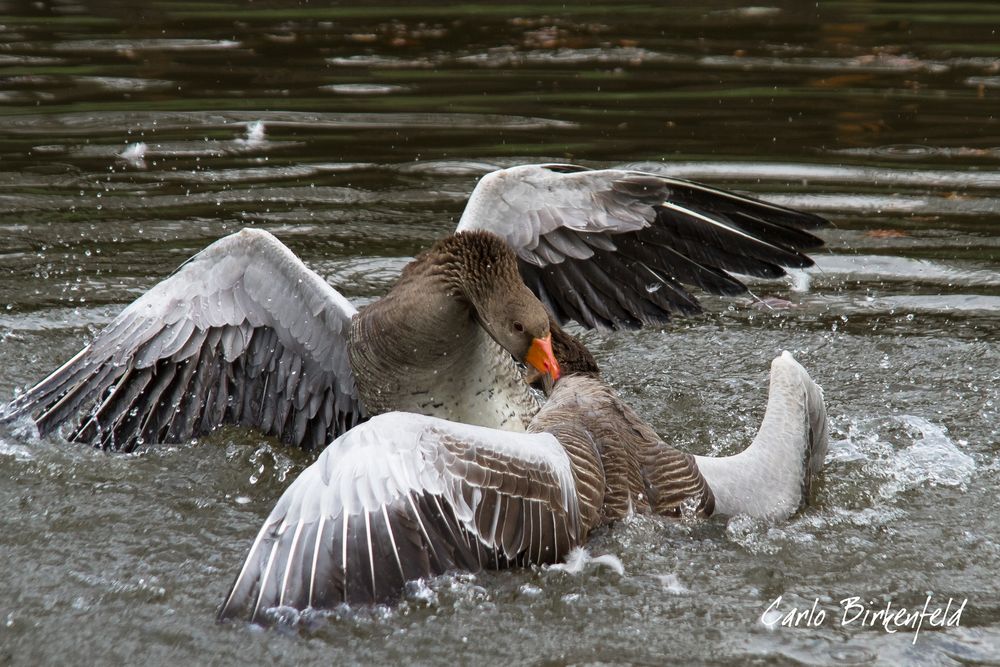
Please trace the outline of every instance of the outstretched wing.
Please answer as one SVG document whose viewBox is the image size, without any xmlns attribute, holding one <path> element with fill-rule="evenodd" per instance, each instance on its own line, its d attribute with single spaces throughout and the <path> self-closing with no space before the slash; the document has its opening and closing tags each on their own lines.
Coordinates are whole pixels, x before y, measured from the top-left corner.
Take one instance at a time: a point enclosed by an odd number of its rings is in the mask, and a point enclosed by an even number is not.
<svg viewBox="0 0 1000 667">
<path fill-rule="evenodd" d="M 801 251 L 822 246 L 822 240 L 805 231 L 829 224 L 823 218 L 685 180 L 631 170 L 590 170 L 570 165 L 522 165 L 484 175 L 470 197 L 456 231 L 476 229 L 490 231 L 504 238 L 517 254 L 523 279 L 562 323 L 571 318 L 588 327 L 631 328 L 668 321 L 671 313 L 699 313 L 701 305 L 683 285 L 692 285 L 718 295 L 736 295 L 747 289 L 732 273 L 769 278 L 785 275 L 784 268 L 804 268 L 814 263 Z"/>
<path fill-rule="evenodd" d="M 143 442 L 183 441 L 227 423 L 252 426 L 302 448 L 321 448 L 364 417 L 348 358 L 347 346 L 351 319 L 356 309 L 268 232 L 246 228 L 209 246 L 125 309 L 95 340 L 60 368 L 0 411 L 0 422 L 31 416 L 42 436 L 70 421 L 74 427 L 69 438 L 127 452 Z"/>
<path fill-rule="evenodd" d="M 399 597 L 406 581 L 459 569 L 470 570 L 527 562 L 554 562 L 582 540 L 578 502 L 571 461 L 553 435 L 498 431 L 410 413 L 395 412 L 376 416 L 337 439 L 285 491 L 259 533 L 219 613 L 220 619 L 244 615 L 253 621 L 264 620 L 264 610 L 277 606 L 330 608 L 342 603 L 380 603 Z"/>
</svg>

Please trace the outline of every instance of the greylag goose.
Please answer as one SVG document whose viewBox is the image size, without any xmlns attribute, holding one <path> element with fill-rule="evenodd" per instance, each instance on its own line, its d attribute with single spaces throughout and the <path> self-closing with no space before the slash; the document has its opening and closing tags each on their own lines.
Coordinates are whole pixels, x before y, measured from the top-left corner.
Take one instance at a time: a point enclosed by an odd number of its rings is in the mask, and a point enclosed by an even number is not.
<svg viewBox="0 0 1000 667">
<path fill-rule="evenodd" d="M 601 379 L 589 351 L 554 329 L 554 348 L 564 373 L 525 433 L 505 432 L 409 413 L 393 412 L 377 416 L 337 439 L 289 486 L 261 528 L 219 614 L 220 619 L 244 616 L 255 622 L 267 621 L 267 609 L 278 607 L 329 609 L 341 603 L 382 603 L 399 597 L 406 581 L 446 572 L 559 562 L 572 547 L 582 544 L 593 527 L 635 511 L 674 517 L 706 517 L 714 513 L 744 513 L 774 519 L 789 515 L 805 502 L 812 474 L 822 461 L 826 446 L 826 416 L 821 391 L 787 351 L 772 362 L 770 396 L 760 431 L 747 451 L 731 458 L 694 457 L 668 446 Z"/>
<path fill-rule="evenodd" d="M 227 423 L 254 427 L 296 446 L 316 450 L 370 415 L 393 410 L 411 411 L 493 428 L 524 429 L 539 407 L 524 384 L 515 359 L 546 368 L 547 315 L 525 287 L 525 283 L 560 322 L 573 318 L 588 327 L 631 327 L 667 321 L 672 313 L 693 313 L 701 307 L 682 282 L 719 294 L 741 293 L 746 287 L 728 272 L 770 277 L 784 275 L 784 267 L 804 267 L 813 264 L 801 251 L 823 243 L 805 230 L 826 224 L 822 218 L 682 180 L 627 170 L 591 170 L 568 165 L 527 165 L 486 174 L 472 194 L 455 233 L 415 259 L 386 297 L 358 311 L 268 232 L 247 229 L 212 244 L 132 304 L 76 356 L 0 410 L 0 423 L 30 418 L 42 436 L 70 423 L 68 438 L 126 451 L 141 443 L 183 441 Z"/>
<path fill-rule="evenodd" d="M 127 452 L 142 442 L 183 441 L 226 423 L 255 427 L 304 448 L 323 448 L 335 433 L 346 431 L 369 414 L 396 408 L 521 431 L 538 404 L 522 378 L 514 359 L 531 364 L 543 374 L 559 374 L 549 343 L 549 316 L 518 276 L 512 253 L 498 236 L 476 230 L 444 238 L 406 267 L 390 294 L 359 312 L 268 232 L 246 229 L 208 247 L 132 304 L 85 349 L 6 408 L 6 420 L 30 413 L 41 435 L 47 434 L 89 405 L 93 406 L 68 437 Z"/>
</svg>

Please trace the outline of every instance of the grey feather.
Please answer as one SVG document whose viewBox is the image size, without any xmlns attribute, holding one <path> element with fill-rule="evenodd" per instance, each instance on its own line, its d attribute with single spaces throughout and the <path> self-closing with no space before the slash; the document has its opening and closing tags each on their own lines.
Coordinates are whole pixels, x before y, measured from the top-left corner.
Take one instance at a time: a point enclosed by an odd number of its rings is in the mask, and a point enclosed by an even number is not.
<svg viewBox="0 0 1000 667">
<path fill-rule="evenodd" d="M 74 426 L 69 437 L 109 448 L 129 450 L 143 439 L 180 441 L 230 422 L 254 426 L 303 448 L 319 448 L 365 417 L 346 352 L 351 320 L 357 310 L 266 231 L 247 229 L 212 244 L 126 308 L 94 341 L 66 364 L 0 410 L 0 421 L 31 416 L 44 436 L 66 423 Z"/>
<path fill-rule="evenodd" d="M 655 174 L 616 169 L 594 170 L 568 165 L 523 165 L 489 173 L 476 185 L 456 231 L 483 230 L 500 235 L 517 254 L 523 278 L 560 321 L 575 319 L 587 327 L 619 328 L 664 323 L 674 313 L 689 313 L 701 310 L 698 301 L 680 286 L 681 282 L 718 294 L 729 295 L 747 290 L 731 273 L 780 278 L 788 267 L 803 268 L 813 264 L 801 251 L 821 246 L 823 241 L 806 231 L 829 224 L 823 218 L 696 183 Z M 589 289 L 588 280 L 601 273 L 609 257 L 618 257 L 616 281 L 631 284 L 642 282 L 641 288 L 615 292 Z"/>
<path fill-rule="evenodd" d="M 286 490 L 262 528 L 219 614 L 221 619 L 246 614 L 254 621 L 266 620 L 266 609 L 280 604 L 329 608 L 341 602 L 386 602 L 400 596 L 405 580 L 439 574 L 454 568 L 474 570 L 486 565 L 502 566 L 516 562 L 554 562 L 584 537 L 570 461 L 557 440 L 548 433 L 530 434 L 500 431 L 407 413 L 389 413 L 375 417 L 338 438 Z M 308 535 L 332 524 L 336 526 L 338 548 L 328 551 L 321 547 L 304 548 L 296 535 Z M 563 533 L 558 545 L 543 536 L 542 523 Z M 506 526 L 504 544 L 497 543 L 499 522 Z M 535 486 L 524 485 L 520 480 L 530 478 Z M 495 558 L 498 546 L 505 558 Z"/>
</svg>

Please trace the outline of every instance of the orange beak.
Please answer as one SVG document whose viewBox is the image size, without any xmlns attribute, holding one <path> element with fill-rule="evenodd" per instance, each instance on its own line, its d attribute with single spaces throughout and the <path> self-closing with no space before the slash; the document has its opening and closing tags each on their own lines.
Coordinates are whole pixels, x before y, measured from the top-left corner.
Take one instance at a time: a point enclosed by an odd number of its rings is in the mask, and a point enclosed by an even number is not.
<svg viewBox="0 0 1000 667">
<path fill-rule="evenodd" d="M 561 374 L 560 367 L 553 354 L 551 342 L 551 333 L 543 338 L 534 338 L 524 361 L 544 375 L 550 376 L 553 381 L 558 380 Z"/>
</svg>

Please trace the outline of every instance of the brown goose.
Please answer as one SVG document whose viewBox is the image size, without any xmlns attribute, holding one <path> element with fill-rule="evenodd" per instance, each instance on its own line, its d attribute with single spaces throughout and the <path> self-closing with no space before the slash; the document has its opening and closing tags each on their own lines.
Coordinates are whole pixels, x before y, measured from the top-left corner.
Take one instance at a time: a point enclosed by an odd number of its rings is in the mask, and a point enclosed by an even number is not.
<svg viewBox="0 0 1000 667">
<path fill-rule="evenodd" d="M 518 276 L 512 252 L 497 235 L 476 231 L 448 236 L 413 261 L 387 296 L 359 312 L 268 232 L 246 229 L 210 246 L 128 307 L 97 339 L 55 372 L 6 407 L 5 420 L 29 413 L 43 436 L 90 407 L 68 438 L 128 452 L 141 442 L 183 441 L 225 423 L 255 427 L 305 448 L 321 448 L 369 414 L 396 408 L 500 428 L 523 430 L 538 403 L 522 379 L 515 358 L 547 374 L 559 374 L 549 343 L 548 314 Z"/>
<path fill-rule="evenodd" d="M 666 321 L 673 312 L 692 313 L 701 307 L 681 282 L 726 295 L 746 290 L 728 271 L 768 278 L 783 275 L 783 267 L 806 267 L 813 262 L 799 251 L 823 244 L 805 230 L 826 224 L 821 218 L 682 180 L 627 170 L 589 170 L 569 165 L 524 165 L 484 176 L 471 196 L 456 233 L 413 261 L 387 296 L 359 312 L 269 233 L 248 229 L 215 242 L 137 300 L 71 360 L 0 410 L 0 423 L 30 418 L 42 436 L 70 423 L 69 438 L 125 451 L 141 443 L 186 440 L 227 423 L 254 427 L 296 446 L 317 450 L 372 413 L 407 410 L 494 428 L 523 429 L 538 409 L 510 355 L 545 369 L 546 315 L 521 282 L 522 278 L 560 322 L 573 318 L 587 326 L 630 327 Z"/>
<path fill-rule="evenodd" d="M 555 328 L 555 351 L 565 373 L 525 433 L 504 432 L 398 411 L 377 416 L 337 439 L 286 490 L 260 531 L 219 613 L 220 619 L 242 616 L 267 622 L 270 607 L 330 608 L 342 603 L 380 603 L 398 598 L 406 581 L 451 571 L 558 562 L 596 526 L 635 511 L 675 517 L 707 517 L 714 512 L 743 513 L 774 519 L 789 515 L 805 501 L 810 478 L 822 462 L 826 445 L 826 417 L 821 391 L 786 351 L 772 363 L 770 397 L 762 426 L 752 445 L 734 458 L 693 457 L 668 446 L 601 380 L 589 351 Z"/>
</svg>

